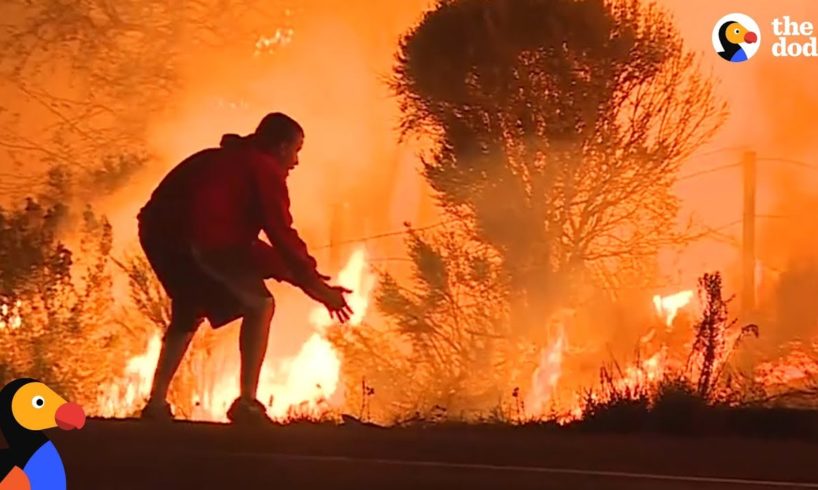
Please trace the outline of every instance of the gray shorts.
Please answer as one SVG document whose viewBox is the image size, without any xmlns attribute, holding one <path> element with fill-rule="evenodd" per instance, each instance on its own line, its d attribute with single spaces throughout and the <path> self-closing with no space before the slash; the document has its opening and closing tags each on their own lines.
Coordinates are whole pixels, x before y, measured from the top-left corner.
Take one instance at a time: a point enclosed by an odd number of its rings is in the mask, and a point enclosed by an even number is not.
<svg viewBox="0 0 818 490">
<path fill-rule="evenodd" d="M 264 275 L 257 267 L 248 251 L 244 249 L 238 250 L 227 249 L 216 252 L 203 252 L 193 247 L 192 254 L 194 259 L 203 272 L 223 285 L 235 298 L 242 306 L 251 308 L 266 304 L 271 300 L 272 296 L 264 281 Z"/>
</svg>

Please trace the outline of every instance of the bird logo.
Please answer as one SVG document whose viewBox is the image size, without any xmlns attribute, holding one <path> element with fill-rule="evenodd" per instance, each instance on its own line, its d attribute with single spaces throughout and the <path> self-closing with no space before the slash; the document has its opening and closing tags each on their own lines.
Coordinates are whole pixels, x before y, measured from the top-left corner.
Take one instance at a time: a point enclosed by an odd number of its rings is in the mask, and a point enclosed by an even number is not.
<svg viewBox="0 0 818 490">
<path fill-rule="evenodd" d="M 714 27 L 712 38 L 714 48 L 721 58 L 733 63 L 737 63 L 746 61 L 753 57 L 759 49 L 761 38 L 760 30 L 756 22 L 746 14 L 734 13 L 726 16 L 719 20 Z"/>
<path fill-rule="evenodd" d="M 58 427 L 64 430 L 81 429 L 85 423 L 85 413 L 79 404 L 68 402 L 46 385 L 38 380 L 26 378 L 12 380 L 0 390 L 0 427 L 8 447 L 0 450 L 0 490 L 66 490 L 66 477 L 62 460 L 56 448 L 43 431 Z"/>
</svg>

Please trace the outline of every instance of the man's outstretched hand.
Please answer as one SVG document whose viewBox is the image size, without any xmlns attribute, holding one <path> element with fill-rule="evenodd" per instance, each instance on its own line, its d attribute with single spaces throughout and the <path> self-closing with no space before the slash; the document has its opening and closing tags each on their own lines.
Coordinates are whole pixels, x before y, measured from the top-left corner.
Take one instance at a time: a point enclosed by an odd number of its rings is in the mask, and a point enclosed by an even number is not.
<svg viewBox="0 0 818 490">
<path fill-rule="evenodd" d="M 333 286 L 325 285 L 327 289 L 326 299 L 323 303 L 328 310 L 331 317 L 335 318 L 341 323 L 345 323 L 350 319 L 354 312 L 347 303 L 344 294 L 352 293 L 352 291 L 341 286 Z"/>
<path fill-rule="evenodd" d="M 319 280 L 314 281 L 302 288 L 308 296 L 324 305 L 327 309 L 331 317 L 342 323 L 346 323 L 351 317 L 353 313 L 351 308 L 347 303 L 344 294 L 350 294 L 352 291 L 341 286 L 331 286 L 325 282 L 325 276 L 321 275 Z"/>
</svg>

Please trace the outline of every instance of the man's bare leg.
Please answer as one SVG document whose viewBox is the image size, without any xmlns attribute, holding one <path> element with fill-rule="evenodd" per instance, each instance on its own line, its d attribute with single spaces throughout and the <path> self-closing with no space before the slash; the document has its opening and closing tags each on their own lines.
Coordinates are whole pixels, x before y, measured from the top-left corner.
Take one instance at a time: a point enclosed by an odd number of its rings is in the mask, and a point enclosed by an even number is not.
<svg viewBox="0 0 818 490">
<path fill-rule="evenodd" d="M 240 388 L 241 398 L 246 401 L 255 401 L 261 372 L 267 349 L 270 327 L 275 308 L 273 297 L 264 297 L 257 299 L 247 307 L 245 315 L 242 321 L 239 342 L 241 361 Z"/>
<path fill-rule="evenodd" d="M 175 374 L 181 362 L 194 335 L 193 333 L 179 332 L 169 332 L 164 339 L 157 364 L 150 396 L 150 400 L 163 402 L 166 400 L 170 385 Z"/>
<path fill-rule="evenodd" d="M 146 408 L 164 407 L 171 382 L 182 361 L 195 332 L 196 327 L 201 322 L 196 316 L 184 308 L 174 307 L 170 324 L 164 336 L 153 380 L 150 397 Z"/>
<path fill-rule="evenodd" d="M 240 384 L 240 395 L 229 408 L 227 415 L 230 421 L 248 421 L 269 420 L 264 406 L 256 399 L 256 395 L 264 359 L 266 353 L 271 321 L 274 313 L 274 301 L 261 276 L 251 263 L 247 263 L 242 255 L 203 255 L 194 248 L 194 254 L 203 270 L 223 284 L 234 296 L 242 306 L 242 320 L 239 343 L 241 361 Z"/>
</svg>

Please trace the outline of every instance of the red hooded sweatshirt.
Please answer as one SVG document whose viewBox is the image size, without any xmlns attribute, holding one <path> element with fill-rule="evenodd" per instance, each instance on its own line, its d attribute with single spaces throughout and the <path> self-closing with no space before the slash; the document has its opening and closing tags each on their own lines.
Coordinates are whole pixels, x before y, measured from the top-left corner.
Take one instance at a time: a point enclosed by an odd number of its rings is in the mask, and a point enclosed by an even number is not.
<svg viewBox="0 0 818 490">
<path fill-rule="evenodd" d="M 205 150 L 193 155 L 174 168 L 159 185 L 139 215 L 140 225 L 161 231 L 169 246 L 178 245 L 192 245 L 205 252 L 215 252 L 233 249 L 245 249 L 257 258 L 267 255 L 266 268 L 289 269 L 269 271 L 273 278 L 298 282 L 316 273 L 316 261 L 309 253 L 306 245 L 293 226 L 288 189 L 286 184 L 287 170 L 271 155 L 261 152 L 251 145 L 248 140 L 237 135 L 224 135 L 220 148 Z M 266 246 L 258 237 L 262 229 L 283 261 L 264 253 Z"/>
</svg>

